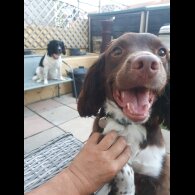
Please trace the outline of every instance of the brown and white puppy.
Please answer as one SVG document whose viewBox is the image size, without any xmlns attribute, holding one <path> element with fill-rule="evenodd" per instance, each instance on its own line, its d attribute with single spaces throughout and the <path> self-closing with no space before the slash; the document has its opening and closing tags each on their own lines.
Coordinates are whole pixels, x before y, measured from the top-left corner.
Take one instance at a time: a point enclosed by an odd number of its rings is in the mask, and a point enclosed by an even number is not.
<svg viewBox="0 0 195 195">
<path fill-rule="evenodd" d="M 169 54 L 168 50 L 162 42 L 155 35 L 147 33 L 127 33 L 111 42 L 104 53 L 100 55 L 99 59 L 91 66 L 86 76 L 82 91 L 79 96 L 78 105 L 78 111 L 81 117 L 97 116 L 94 123 L 93 131 L 98 131 L 104 134 L 113 129 L 117 131 L 119 135 L 124 136 L 131 148 L 131 156 L 128 162 L 111 183 L 104 186 L 97 194 L 105 194 L 152 195 L 169 195 L 169 159 L 166 154 L 165 147 L 160 125 L 164 122 L 169 128 Z"/>
</svg>

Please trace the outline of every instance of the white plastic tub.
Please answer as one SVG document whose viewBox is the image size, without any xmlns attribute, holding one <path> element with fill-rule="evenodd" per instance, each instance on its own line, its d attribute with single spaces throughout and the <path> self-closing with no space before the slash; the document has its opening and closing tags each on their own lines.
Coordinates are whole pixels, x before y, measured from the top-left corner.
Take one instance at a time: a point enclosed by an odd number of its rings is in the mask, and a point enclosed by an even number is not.
<svg viewBox="0 0 195 195">
<path fill-rule="evenodd" d="M 158 34 L 159 37 L 166 46 L 170 49 L 170 25 L 165 25 L 161 27 L 159 31 L 159 36 Z"/>
</svg>

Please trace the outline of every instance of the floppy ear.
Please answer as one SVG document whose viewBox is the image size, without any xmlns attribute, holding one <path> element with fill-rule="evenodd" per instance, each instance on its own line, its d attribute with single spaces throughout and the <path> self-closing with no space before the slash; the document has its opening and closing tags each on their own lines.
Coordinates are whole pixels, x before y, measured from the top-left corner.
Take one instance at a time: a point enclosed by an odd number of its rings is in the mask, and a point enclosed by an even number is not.
<svg viewBox="0 0 195 195">
<path fill-rule="evenodd" d="M 62 52 L 65 56 L 66 53 L 65 46 L 63 41 L 61 41 Z"/>
<path fill-rule="evenodd" d="M 47 52 L 50 57 L 51 57 L 52 53 L 52 47 L 53 43 L 54 42 L 50 41 L 47 46 Z"/>
<path fill-rule="evenodd" d="M 90 68 L 85 78 L 83 86 L 81 91 L 79 95 L 77 108 L 80 115 L 81 116 L 83 117 L 90 116 L 94 115 L 95 117 L 97 114 L 99 109 L 102 107 L 105 100 L 105 91 L 104 76 L 105 58 L 103 53 L 98 59 Z"/>
</svg>

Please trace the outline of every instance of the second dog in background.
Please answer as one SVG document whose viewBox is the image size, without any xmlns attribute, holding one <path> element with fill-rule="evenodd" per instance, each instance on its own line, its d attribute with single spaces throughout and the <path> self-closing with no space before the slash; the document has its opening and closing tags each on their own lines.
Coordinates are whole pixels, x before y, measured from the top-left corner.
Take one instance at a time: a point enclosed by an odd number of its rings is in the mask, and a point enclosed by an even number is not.
<svg viewBox="0 0 195 195">
<path fill-rule="evenodd" d="M 47 48 L 47 53 L 42 57 L 38 67 L 37 66 L 35 74 L 32 79 L 37 82 L 41 82 L 44 81 L 44 84 L 48 84 L 48 80 L 52 79 L 63 80 L 64 80 L 61 73 L 61 65 L 62 63 L 61 54 L 66 54 L 64 42 L 57 40 L 52 40 L 48 43 Z"/>
</svg>

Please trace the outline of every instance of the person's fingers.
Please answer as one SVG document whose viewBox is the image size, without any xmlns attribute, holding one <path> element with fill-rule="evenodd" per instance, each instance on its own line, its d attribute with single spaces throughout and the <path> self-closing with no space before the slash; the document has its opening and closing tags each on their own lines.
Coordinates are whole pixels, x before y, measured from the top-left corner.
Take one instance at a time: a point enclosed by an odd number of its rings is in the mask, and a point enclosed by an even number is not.
<svg viewBox="0 0 195 195">
<path fill-rule="evenodd" d="M 121 170 L 123 166 L 127 163 L 130 157 L 130 153 L 131 153 L 129 146 L 126 146 L 124 150 L 119 156 L 117 156 L 119 157 L 114 160 L 118 162 L 116 163 L 120 166 L 118 166 L 118 170 Z"/>
<path fill-rule="evenodd" d="M 105 135 L 105 137 L 99 142 L 98 146 L 100 150 L 104 150 L 104 151 L 109 149 L 116 140 L 116 139 L 118 136 L 118 134 L 114 131 L 113 130 L 111 131 Z"/>
<path fill-rule="evenodd" d="M 112 158 L 116 159 L 124 150 L 127 145 L 127 144 L 124 138 L 123 137 L 119 137 L 114 144 L 110 147 L 108 151 L 109 151 L 109 153 L 112 157 Z"/>
<path fill-rule="evenodd" d="M 95 145 L 98 143 L 102 136 L 99 132 L 94 132 L 94 134 L 93 132 L 87 142 L 89 144 L 94 144 L 92 145 L 96 144 Z"/>
</svg>

